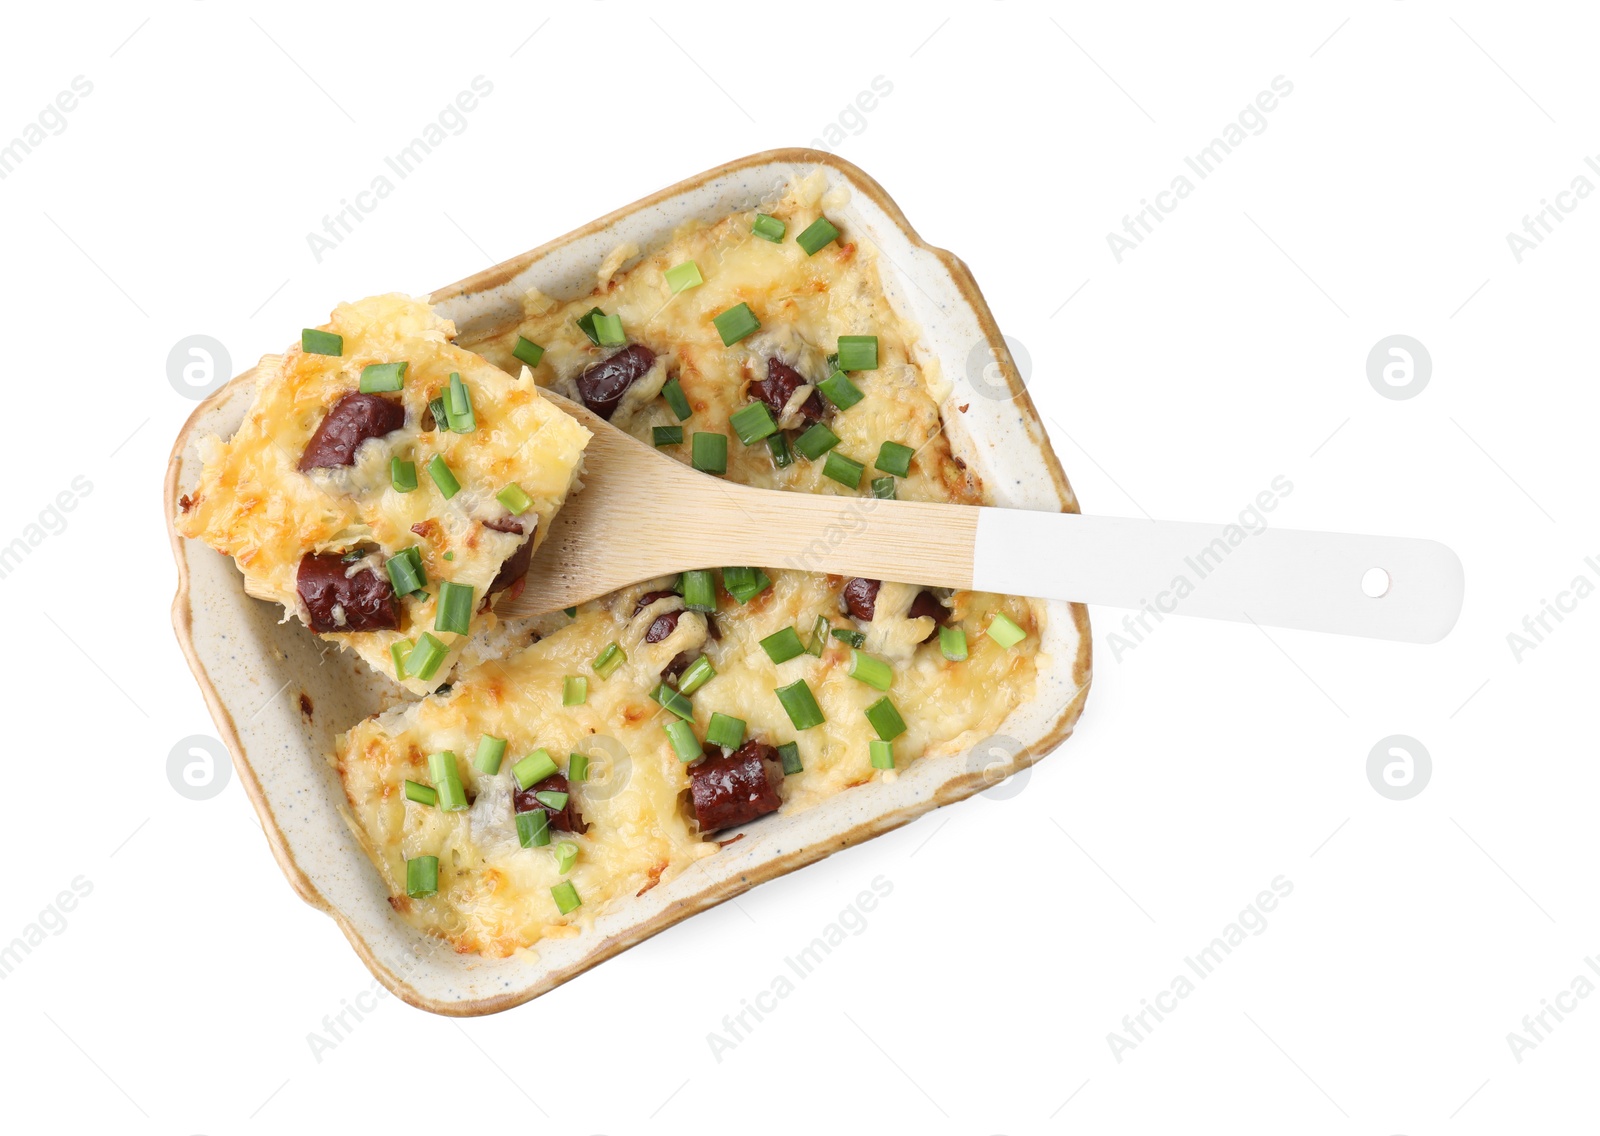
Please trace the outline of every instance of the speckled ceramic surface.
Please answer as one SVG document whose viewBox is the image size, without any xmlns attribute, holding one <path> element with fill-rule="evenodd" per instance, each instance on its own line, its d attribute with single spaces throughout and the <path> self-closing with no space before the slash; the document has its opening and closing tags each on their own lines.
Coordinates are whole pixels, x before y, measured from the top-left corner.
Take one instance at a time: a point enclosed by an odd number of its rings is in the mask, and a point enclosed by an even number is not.
<svg viewBox="0 0 1600 1136">
<path fill-rule="evenodd" d="M 600 915 L 586 932 L 496 961 L 458 954 L 414 930 L 391 912 L 386 887 L 350 832 L 342 789 L 329 761 L 336 733 L 401 698 L 399 688 L 242 591 L 240 574 L 224 556 L 170 532 L 180 578 L 173 611 L 175 629 L 280 865 L 301 897 L 333 916 L 371 971 L 400 998 L 434 1012 L 457 1015 L 492 1013 L 526 1001 L 674 923 L 756 885 L 981 790 L 1042 757 L 1067 737 L 1083 706 L 1090 675 L 1089 627 L 1081 605 L 1046 604 L 1034 697 L 1009 715 L 990 745 L 922 756 L 895 780 L 859 785 L 800 815 L 766 817 L 745 829 L 745 837 L 619 910 Z M 754 205 L 819 167 L 832 185 L 851 189 L 848 206 L 830 210 L 854 237 L 877 245 L 891 303 L 922 332 L 920 359 L 935 363 L 953 391 L 942 407 L 953 450 L 981 476 L 989 505 L 1044 511 L 1076 511 L 1076 503 L 976 284 L 956 257 L 923 244 L 881 187 L 852 165 L 822 152 L 792 148 L 751 156 L 690 179 L 519 257 L 433 294 L 442 314 L 456 321 L 463 344 L 516 317 L 527 287 L 564 299 L 588 292 L 600 261 L 624 241 L 648 248 L 689 217 L 711 220 Z M 164 491 L 169 519 L 181 493 L 198 479 L 197 438 L 232 434 L 254 395 L 254 375 L 247 371 L 200 405 L 175 442 Z M 974 372 L 974 352 L 999 364 Z"/>
</svg>

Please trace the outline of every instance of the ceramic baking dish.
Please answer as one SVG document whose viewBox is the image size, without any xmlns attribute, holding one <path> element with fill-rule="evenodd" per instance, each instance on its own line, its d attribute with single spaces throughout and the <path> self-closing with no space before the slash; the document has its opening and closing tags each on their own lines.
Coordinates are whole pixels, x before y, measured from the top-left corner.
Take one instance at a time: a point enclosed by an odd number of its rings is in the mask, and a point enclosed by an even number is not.
<svg viewBox="0 0 1600 1136">
<path fill-rule="evenodd" d="M 350 831 L 344 794 L 329 760 L 336 734 L 403 697 L 399 688 L 293 622 L 281 623 L 277 607 L 246 597 L 239 573 L 227 557 L 171 531 L 178 495 L 200 475 L 196 441 L 207 434 L 232 435 L 254 396 L 254 374 L 247 371 L 199 405 L 175 441 L 165 483 L 165 510 L 179 577 L 172 615 L 177 635 L 280 866 L 300 896 L 333 917 L 372 973 L 404 1001 L 436 1013 L 464 1016 L 491 1013 L 523 1003 L 670 925 L 759 884 L 978 792 L 1048 753 L 1068 736 L 1082 709 L 1090 678 L 1090 637 L 1082 606 L 1046 603 L 1034 697 L 1010 714 L 991 741 L 964 751 L 928 752 L 896 779 L 857 786 L 799 815 L 765 817 L 741 839 L 619 910 L 603 914 L 577 938 L 545 941 L 501 961 L 461 954 L 413 929 L 391 911 L 385 885 Z M 821 168 L 830 185 L 849 188 L 849 205 L 831 211 L 854 237 L 877 245 L 890 302 L 920 332 L 920 359 L 935 363 L 953 389 L 941 408 L 953 451 L 981 476 L 986 504 L 1036 511 L 1077 511 L 1075 500 L 978 287 L 958 258 L 924 243 L 881 187 L 855 166 L 822 151 L 788 148 L 753 155 L 690 178 L 540 247 L 432 294 L 441 314 L 455 321 L 464 346 L 518 317 L 522 292 L 533 286 L 562 300 L 588 293 L 602 259 L 626 241 L 648 250 L 691 217 L 712 221 L 777 195 L 794 178 Z"/>
</svg>

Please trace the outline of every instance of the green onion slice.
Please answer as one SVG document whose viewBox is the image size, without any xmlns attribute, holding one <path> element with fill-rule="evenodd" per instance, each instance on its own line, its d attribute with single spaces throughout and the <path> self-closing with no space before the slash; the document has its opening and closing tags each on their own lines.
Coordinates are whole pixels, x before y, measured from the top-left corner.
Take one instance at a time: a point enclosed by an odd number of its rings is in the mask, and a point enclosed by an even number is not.
<svg viewBox="0 0 1600 1136">
<path fill-rule="evenodd" d="M 823 471 L 825 476 L 852 489 L 857 489 L 864 473 L 864 465 L 834 450 L 827 453 Z"/>
<path fill-rule="evenodd" d="M 895 479 L 891 477 L 873 478 L 870 483 L 871 495 L 874 499 L 895 500 L 897 496 Z"/>
<path fill-rule="evenodd" d="M 698 431 L 692 435 L 691 464 L 695 469 L 712 474 L 725 474 L 727 466 L 727 434 Z"/>
<path fill-rule="evenodd" d="M 787 686 L 776 688 L 775 693 L 796 729 L 802 730 L 811 728 L 824 722 L 825 718 L 806 682 L 803 679 Z"/>
<path fill-rule="evenodd" d="M 489 735 L 482 735 L 477 746 L 473 762 L 476 769 L 488 775 L 496 775 L 500 770 L 507 745 L 507 740 Z"/>
<path fill-rule="evenodd" d="M 694 761 L 703 755 L 703 749 L 696 737 L 689 722 L 676 719 L 667 723 L 664 728 L 672 748 L 680 761 L 686 763 Z"/>
<path fill-rule="evenodd" d="M 724 311 L 713 318 L 713 322 L 725 346 L 731 346 L 750 335 L 760 327 L 760 322 L 747 303 L 741 303 Z"/>
<path fill-rule="evenodd" d="M 587 676 L 566 676 L 563 680 L 563 706 L 569 707 L 584 705 L 587 699 L 588 687 Z"/>
<path fill-rule="evenodd" d="M 475 588 L 447 580 L 440 583 L 434 631 L 464 635 L 469 633 Z"/>
<path fill-rule="evenodd" d="M 910 463 L 916 453 L 912 448 L 893 441 L 884 441 L 874 462 L 877 471 L 899 477 L 908 477 Z"/>
<path fill-rule="evenodd" d="M 443 497 L 448 500 L 454 496 L 460 490 L 460 484 L 444 460 L 443 455 L 434 455 L 428 465 L 428 473 Z"/>
<path fill-rule="evenodd" d="M 786 224 L 781 220 L 766 214 L 757 214 L 752 226 L 753 235 L 774 243 L 782 242 L 786 229 Z"/>
<path fill-rule="evenodd" d="M 578 846 L 574 843 L 569 841 L 560 841 L 555 846 L 556 863 L 559 873 L 564 874 L 569 873 L 575 864 L 579 850 Z"/>
<path fill-rule="evenodd" d="M 429 786 L 408 779 L 403 782 L 403 790 L 405 799 L 428 807 L 435 807 L 438 802 L 438 794 L 436 790 Z"/>
<path fill-rule="evenodd" d="M 747 567 L 730 567 L 722 569 L 723 588 L 742 605 L 747 603 L 771 585 L 771 581 L 761 568 Z"/>
<path fill-rule="evenodd" d="M 793 626 L 787 626 L 760 640 L 760 644 L 774 664 L 780 664 L 805 653 L 805 648 Z"/>
<path fill-rule="evenodd" d="M 683 442 L 684 434 L 682 426 L 652 426 L 652 437 L 653 445 L 659 448 L 668 445 L 678 445 Z"/>
<path fill-rule="evenodd" d="M 874 334 L 863 336 L 840 336 L 838 340 L 838 368 L 845 371 L 872 370 L 878 368 L 878 339 Z"/>
<path fill-rule="evenodd" d="M 861 632 L 848 628 L 834 628 L 831 632 L 832 637 L 841 641 L 854 648 L 861 648 L 866 643 L 866 636 Z"/>
<path fill-rule="evenodd" d="M 796 241 L 809 256 L 813 256 L 831 241 L 835 240 L 840 234 L 838 229 L 824 217 L 819 218 L 797 236 Z"/>
<path fill-rule="evenodd" d="M 785 435 L 781 433 L 775 433 L 767 438 L 766 442 L 775 467 L 781 469 L 790 466 L 793 460 L 788 441 Z"/>
<path fill-rule="evenodd" d="M 414 461 L 405 461 L 396 456 L 391 458 L 390 467 L 390 473 L 391 485 L 394 490 L 401 493 L 407 493 L 415 490 L 418 484 L 416 467 Z"/>
<path fill-rule="evenodd" d="M 811 632 L 810 641 L 806 647 L 806 653 L 819 658 L 823 655 L 825 646 L 831 630 L 831 623 L 826 616 L 818 615 Z"/>
<path fill-rule="evenodd" d="M 599 307 L 595 307 L 576 320 L 577 325 L 594 344 L 598 346 L 600 342 L 595 325 L 596 318 L 606 314 Z"/>
<path fill-rule="evenodd" d="M 711 569 L 689 571 L 683 572 L 683 595 L 686 607 L 690 610 L 705 613 L 717 611 L 715 585 Z"/>
<path fill-rule="evenodd" d="M 676 417 L 680 422 L 688 419 L 692 415 L 692 410 L 688 400 L 682 389 L 679 379 L 675 376 L 666 382 L 661 389 L 662 396 Z"/>
<path fill-rule="evenodd" d="M 939 637 L 941 652 L 948 661 L 962 661 L 968 658 L 968 646 L 965 632 L 962 628 L 954 626 L 942 626 L 939 632 Z"/>
<path fill-rule="evenodd" d="M 628 658 L 617 642 L 612 642 L 592 661 L 591 666 L 598 677 L 603 680 L 608 679 Z"/>
<path fill-rule="evenodd" d="M 402 550 L 386 561 L 386 569 L 397 596 L 405 596 L 422 589 L 427 583 L 427 578 L 423 567 L 420 547 L 412 546 Z"/>
<path fill-rule="evenodd" d="M 700 285 L 704 282 L 696 262 L 689 260 L 666 270 L 664 276 L 671 293 L 675 294 Z"/>
<path fill-rule="evenodd" d="M 530 367 L 536 367 L 540 362 L 545 351 L 544 347 L 519 335 L 513 351 L 513 356 Z"/>
<path fill-rule="evenodd" d="M 837 408 L 841 410 L 849 408 L 862 400 L 864 394 L 850 379 L 843 370 L 835 370 L 828 378 L 818 385 L 817 389 Z"/>
<path fill-rule="evenodd" d="M 513 765 L 512 774 L 518 789 L 524 791 L 556 773 L 559 769 L 545 748 L 539 748 Z"/>
<path fill-rule="evenodd" d="M 783 772 L 785 776 L 795 774 L 803 771 L 797 742 L 787 742 L 777 747 L 777 751 L 782 763 Z"/>
<path fill-rule="evenodd" d="M 518 483 L 512 482 L 503 487 L 496 495 L 497 500 L 502 504 L 514 515 L 521 515 L 534 504 L 531 499 Z"/>
<path fill-rule="evenodd" d="M 516 814 L 515 820 L 520 847 L 536 847 L 548 845 L 551 839 L 549 829 L 549 815 L 544 809 L 539 808 Z"/>
<path fill-rule="evenodd" d="M 551 888 L 552 897 L 560 914 L 566 915 L 581 906 L 582 902 L 574 885 L 569 879 Z"/>
<path fill-rule="evenodd" d="M 400 391 L 403 386 L 408 363 L 404 361 L 378 364 L 369 364 L 364 367 L 359 380 L 359 390 L 363 393 L 375 393 Z"/>
<path fill-rule="evenodd" d="M 598 343 L 604 346 L 621 346 L 627 342 L 620 315 L 602 315 L 595 316 L 593 324 Z"/>
<path fill-rule="evenodd" d="M 450 383 L 445 395 L 447 417 L 452 431 L 461 434 L 471 433 L 477 428 L 469 393 L 458 372 L 451 372 Z"/>
<path fill-rule="evenodd" d="M 439 798 L 439 808 L 444 811 L 457 811 L 466 809 L 468 805 L 454 752 L 446 750 L 430 754 L 428 760 L 430 775 Z"/>
<path fill-rule="evenodd" d="M 581 783 L 587 780 L 590 761 L 587 755 L 572 752 L 569 756 L 567 775 L 569 782 L 574 784 Z"/>
<path fill-rule="evenodd" d="M 730 416 L 730 426 L 745 445 L 751 445 L 776 433 L 778 429 L 778 424 L 767 404 L 758 401 L 749 404 Z"/>
<path fill-rule="evenodd" d="M 885 661 L 867 654 L 856 648 L 852 648 L 848 672 L 850 676 L 882 692 L 887 692 L 892 685 L 893 673 L 891 666 Z"/>
<path fill-rule="evenodd" d="M 701 654 L 684 671 L 678 682 L 678 692 L 685 696 L 691 695 L 717 673 L 707 656 Z"/>
<path fill-rule="evenodd" d="M 892 742 L 878 739 L 870 739 L 869 744 L 869 758 L 872 768 L 888 770 L 894 768 L 894 759 Z"/>
<path fill-rule="evenodd" d="M 408 640 L 399 640 L 391 644 L 390 651 L 395 670 L 396 678 L 402 680 L 406 677 L 406 659 L 413 647 L 412 643 Z"/>
<path fill-rule="evenodd" d="M 343 337 L 339 334 L 310 328 L 302 330 L 301 345 L 304 353 L 338 357 L 343 353 Z"/>
<path fill-rule="evenodd" d="M 693 708 L 690 700 L 679 691 L 661 682 L 651 693 L 651 697 L 670 712 L 685 721 L 692 722 L 694 718 Z"/>
<path fill-rule="evenodd" d="M 406 893 L 409 897 L 418 898 L 434 895 L 437 891 L 438 873 L 438 857 L 430 855 L 406 860 Z"/>
<path fill-rule="evenodd" d="M 706 743 L 719 745 L 727 749 L 736 750 L 743 744 L 747 725 L 744 720 L 714 711 L 706 729 Z"/>
<path fill-rule="evenodd" d="M 905 732 L 907 727 L 903 719 L 889 698 L 885 696 L 867 708 L 865 712 L 867 719 L 882 740 L 889 741 Z"/>
<path fill-rule="evenodd" d="M 416 647 L 409 652 L 406 661 L 407 677 L 413 677 L 425 681 L 431 679 L 449 652 L 444 644 L 430 633 L 424 631 L 419 638 Z"/>
<path fill-rule="evenodd" d="M 839 437 L 824 423 L 818 422 L 812 425 L 797 438 L 793 444 L 793 449 L 809 460 L 814 461 L 839 444 Z"/>
<path fill-rule="evenodd" d="M 1003 613 L 997 613 L 987 629 L 987 635 L 1003 648 L 1010 648 L 1020 642 L 1027 637 L 1027 633 Z"/>
<path fill-rule="evenodd" d="M 538 791 L 534 795 L 537 802 L 558 813 L 566 808 L 569 797 L 568 793 L 554 790 Z"/>
</svg>

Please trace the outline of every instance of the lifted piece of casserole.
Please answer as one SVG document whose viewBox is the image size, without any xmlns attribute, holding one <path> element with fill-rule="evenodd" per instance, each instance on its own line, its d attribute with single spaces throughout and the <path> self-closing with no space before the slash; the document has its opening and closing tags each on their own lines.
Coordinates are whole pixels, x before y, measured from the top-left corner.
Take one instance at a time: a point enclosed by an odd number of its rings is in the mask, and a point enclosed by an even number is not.
<svg viewBox="0 0 1600 1136">
<path fill-rule="evenodd" d="M 495 622 L 489 600 L 519 583 L 577 475 L 589 432 L 543 397 L 529 377 L 516 379 L 453 343 L 455 328 L 420 300 L 393 293 L 339 306 L 325 327 L 306 331 L 300 346 L 260 361 L 256 399 L 232 439 L 202 439 L 203 470 L 199 484 L 181 499 L 176 529 L 235 559 L 250 595 L 279 603 L 327 640 L 348 648 L 416 694 L 428 693 L 447 681 L 468 637 Z"/>
</svg>

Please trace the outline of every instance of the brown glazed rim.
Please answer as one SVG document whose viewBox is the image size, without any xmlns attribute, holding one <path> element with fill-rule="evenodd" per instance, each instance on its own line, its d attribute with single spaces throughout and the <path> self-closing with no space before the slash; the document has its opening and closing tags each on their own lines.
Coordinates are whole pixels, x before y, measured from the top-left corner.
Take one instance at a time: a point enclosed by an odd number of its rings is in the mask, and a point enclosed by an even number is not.
<svg viewBox="0 0 1600 1136">
<path fill-rule="evenodd" d="M 972 770 L 941 784 L 932 799 L 877 816 L 829 840 L 807 846 L 710 885 L 663 908 L 652 917 L 598 942 L 579 962 L 546 974 L 530 987 L 476 1000 L 442 1001 L 424 996 L 380 960 L 351 921 L 322 895 L 296 861 L 244 749 L 231 716 L 212 683 L 193 645 L 189 599 L 190 581 L 182 541 L 174 526 L 181 456 L 199 419 L 255 373 L 252 367 L 198 404 L 175 440 L 163 486 L 166 523 L 178 571 L 178 585 L 172 608 L 173 626 L 182 649 L 260 821 L 275 859 L 299 897 L 332 917 L 368 969 L 391 992 L 414 1007 L 445 1016 L 468 1017 L 495 1013 L 523 1004 L 689 916 L 838 851 L 904 825 L 929 811 L 967 798 L 992 784 L 988 770 Z M 428 301 L 435 303 L 503 285 L 559 247 L 608 228 L 637 211 L 655 206 L 712 180 L 746 168 L 778 163 L 828 166 L 876 204 L 915 246 L 935 256 L 946 268 L 977 318 L 1034 445 L 1040 452 L 1065 512 L 1078 512 L 1075 497 L 991 313 L 967 266 L 955 255 L 924 242 L 886 191 L 856 165 L 827 152 L 804 148 L 781 148 L 750 155 L 701 173 L 619 209 L 532 250 L 433 292 Z M 1046 734 L 1017 753 L 1006 766 L 1008 776 L 1033 764 L 1068 738 L 1083 710 L 1091 675 L 1091 639 L 1086 607 L 1077 603 L 1069 605 L 1080 644 L 1071 674 L 1078 691 Z"/>
</svg>

